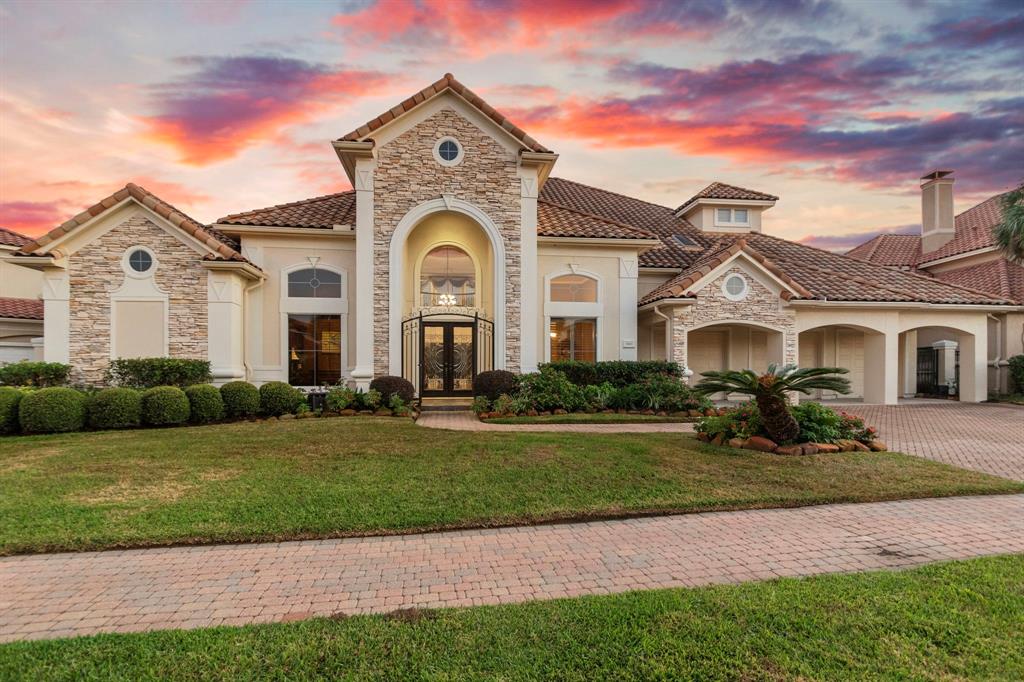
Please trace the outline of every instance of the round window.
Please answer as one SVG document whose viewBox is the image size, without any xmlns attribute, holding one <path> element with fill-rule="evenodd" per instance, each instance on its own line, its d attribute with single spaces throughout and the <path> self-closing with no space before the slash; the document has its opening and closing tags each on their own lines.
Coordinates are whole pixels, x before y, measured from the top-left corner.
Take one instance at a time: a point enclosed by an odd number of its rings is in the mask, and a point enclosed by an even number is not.
<svg viewBox="0 0 1024 682">
<path fill-rule="evenodd" d="M 153 258 L 150 253 L 142 249 L 137 249 L 129 255 L 128 262 L 131 268 L 135 271 L 140 273 L 144 273 L 150 270 L 153 265 Z"/>
<path fill-rule="evenodd" d="M 748 286 L 746 279 L 742 276 L 738 274 L 732 274 L 728 276 L 723 284 L 723 292 L 728 299 L 735 301 L 741 300 L 746 297 Z"/>
<path fill-rule="evenodd" d="M 448 166 L 457 165 L 461 160 L 463 151 L 461 145 L 454 138 L 448 137 L 440 139 L 435 146 L 434 151 L 434 155 L 437 161 L 443 165 Z"/>
</svg>

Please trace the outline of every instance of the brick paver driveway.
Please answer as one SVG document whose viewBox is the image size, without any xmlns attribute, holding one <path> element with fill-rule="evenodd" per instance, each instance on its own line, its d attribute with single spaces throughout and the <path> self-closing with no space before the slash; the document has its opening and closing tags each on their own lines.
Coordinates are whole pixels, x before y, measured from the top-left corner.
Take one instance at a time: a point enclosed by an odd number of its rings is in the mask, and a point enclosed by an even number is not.
<svg viewBox="0 0 1024 682">
<path fill-rule="evenodd" d="M 990 554 L 1024 552 L 1024 494 L 838 505 L 788 509 L 695 514 L 613 521 L 372 538 L 23 556 L 0 559 L 0 641 L 167 628 L 188 628 L 285 620 L 337 613 L 381 612 L 404 607 L 460 606 L 803 575 L 900 567 Z"/>
<path fill-rule="evenodd" d="M 894 406 L 850 404 L 836 407 L 865 418 L 867 423 L 876 426 L 890 449 L 1016 480 L 1024 480 L 1024 406 L 1005 404 L 975 404 L 935 400 L 910 400 Z"/>
</svg>

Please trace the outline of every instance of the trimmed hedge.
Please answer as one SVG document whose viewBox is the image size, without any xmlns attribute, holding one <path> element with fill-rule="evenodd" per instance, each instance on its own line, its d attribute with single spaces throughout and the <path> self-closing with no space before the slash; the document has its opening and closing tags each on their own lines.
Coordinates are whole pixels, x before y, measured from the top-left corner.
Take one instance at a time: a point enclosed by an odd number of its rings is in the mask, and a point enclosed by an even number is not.
<svg viewBox="0 0 1024 682">
<path fill-rule="evenodd" d="M 15 433 L 20 429 L 19 420 L 19 406 L 24 394 L 22 391 L 11 387 L 0 387 L 0 434 L 8 434 Z"/>
<path fill-rule="evenodd" d="M 124 358 L 111 361 L 107 371 L 107 379 L 109 383 L 120 386 L 141 389 L 165 386 L 170 386 L 183 388 L 192 385 L 210 382 L 211 377 L 209 361 L 194 359 L 168 358 L 159 357 L 157 358 Z"/>
<path fill-rule="evenodd" d="M 19 407 L 19 420 L 22 430 L 27 433 L 51 433 L 77 431 L 83 428 L 86 418 L 86 395 L 74 389 L 63 387 L 51 387 L 27 393 L 21 400 Z"/>
<path fill-rule="evenodd" d="M 398 396 L 404 404 L 409 405 L 413 402 L 415 395 L 415 389 L 411 382 L 402 377 L 396 376 L 381 376 L 373 379 L 370 384 L 369 389 L 380 392 L 382 405 L 390 405 L 392 396 Z"/>
<path fill-rule="evenodd" d="M 1024 393 L 1024 355 L 1017 355 L 1009 358 L 1008 363 L 1008 368 L 1013 388 L 1017 393 Z"/>
<path fill-rule="evenodd" d="M 502 395 L 513 395 L 519 388 L 519 378 L 511 372 L 503 370 L 492 370 L 479 373 L 473 378 L 473 396 L 483 396 L 492 401 L 496 400 Z"/>
<path fill-rule="evenodd" d="M 198 424 L 204 424 L 219 421 L 224 415 L 224 402 L 219 389 L 211 384 L 198 384 L 186 388 L 185 392 L 190 405 L 190 422 Z"/>
<path fill-rule="evenodd" d="M 63 363 L 51 362 L 23 361 L 0 366 L 0 385 L 9 386 L 21 386 L 52 387 L 66 384 L 71 367 Z"/>
<path fill-rule="evenodd" d="M 256 386 L 244 381 L 232 381 L 221 386 L 220 391 L 224 406 L 224 414 L 226 418 L 233 419 L 254 417 L 258 412 L 260 407 L 260 393 Z"/>
<path fill-rule="evenodd" d="M 161 386 L 148 389 L 142 395 L 142 415 L 144 423 L 151 426 L 166 426 L 183 424 L 188 421 L 190 414 L 190 406 L 188 398 L 183 390 L 174 386 Z"/>
<path fill-rule="evenodd" d="M 88 404 L 88 420 L 91 427 L 97 429 L 116 429 L 136 427 L 140 425 L 142 412 L 142 396 L 138 390 L 120 387 L 102 389 L 90 397 Z"/>
<path fill-rule="evenodd" d="M 276 381 L 263 384 L 259 387 L 260 411 L 267 416 L 277 416 L 296 413 L 306 401 L 306 397 L 302 391 L 284 382 Z"/>
<path fill-rule="evenodd" d="M 610 383 L 617 388 L 638 383 L 654 375 L 665 375 L 673 377 L 682 377 L 682 369 L 678 363 L 665 361 L 604 361 L 592 363 L 577 361 L 559 361 L 545 364 L 541 366 L 558 370 L 565 374 L 571 382 L 579 386 L 598 385 L 605 383 Z"/>
</svg>

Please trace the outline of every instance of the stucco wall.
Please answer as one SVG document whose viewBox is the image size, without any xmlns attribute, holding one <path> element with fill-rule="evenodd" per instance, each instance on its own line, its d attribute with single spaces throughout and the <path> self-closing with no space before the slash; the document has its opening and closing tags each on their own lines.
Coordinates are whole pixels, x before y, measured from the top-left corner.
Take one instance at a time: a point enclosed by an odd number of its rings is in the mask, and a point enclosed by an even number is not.
<svg viewBox="0 0 1024 682">
<path fill-rule="evenodd" d="M 130 247 L 143 246 L 155 253 L 158 263 L 154 276 L 155 285 L 168 296 L 167 342 L 169 357 L 207 359 L 207 272 L 201 265 L 201 257 L 192 249 L 141 214 L 135 214 L 93 241 L 85 244 L 68 258 L 68 272 L 70 287 L 70 319 L 69 350 L 73 381 L 100 383 L 111 358 L 110 294 L 120 288 L 126 276 L 122 268 L 122 256 Z"/>
<path fill-rule="evenodd" d="M 29 298 L 36 299 L 40 297 L 42 292 L 42 272 L 6 262 L 0 260 L 0 297 Z"/>
<path fill-rule="evenodd" d="M 520 365 L 520 309 L 521 263 L 520 252 L 521 186 L 515 155 L 489 135 L 454 110 L 446 107 L 377 149 L 377 167 L 374 173 L 374 235 L 373 254 L 375 275 L 373 284 L 374 336 L 374 374 L 387 374 L 389 346 L 389 253 L 391 237 L 403 216 L 416 206 L 447 194 L 477 206 L 495 223 L 504 240 L 505 260 L 505 276 L 506 368 L 516 372 Z M 433 150 L 437 141 L 444 136 L 454 137 L 463 146 L 464 154 L 462 162 L 455 166 L 443 166 L 434 159 Z"/>
</svg>

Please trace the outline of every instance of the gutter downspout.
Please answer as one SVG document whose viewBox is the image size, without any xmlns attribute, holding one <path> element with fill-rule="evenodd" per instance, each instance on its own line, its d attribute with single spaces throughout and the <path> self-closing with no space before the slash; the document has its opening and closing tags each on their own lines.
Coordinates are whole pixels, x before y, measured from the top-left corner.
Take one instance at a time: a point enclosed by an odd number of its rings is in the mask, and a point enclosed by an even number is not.
<svg viewBox="0 0 1024 682">
<path fill-rule="evenodd" d="M 247 345 L 247 338 L 248 334 L 247 325 L 247 313 L 249 293 L 264 285 L 267 279 L 264 274 L 257 282 L 247 287 L 243 291 L 242 320 L 242 340 L 243 366 L 245 374 L 245 381 L 249 381 L 251 374 L 250 367 L 248 362 Z"/>
</svg>

